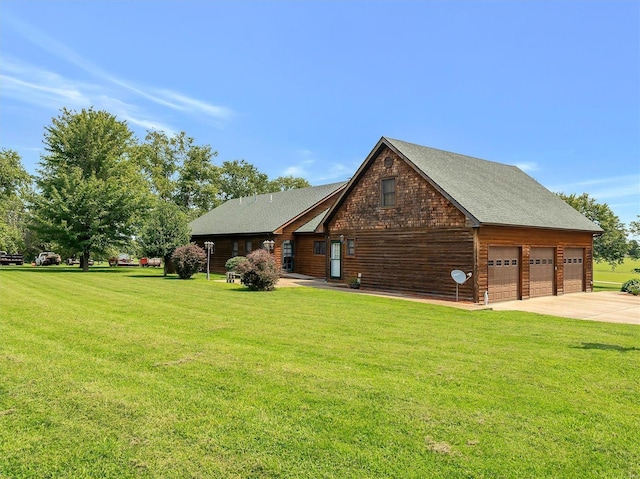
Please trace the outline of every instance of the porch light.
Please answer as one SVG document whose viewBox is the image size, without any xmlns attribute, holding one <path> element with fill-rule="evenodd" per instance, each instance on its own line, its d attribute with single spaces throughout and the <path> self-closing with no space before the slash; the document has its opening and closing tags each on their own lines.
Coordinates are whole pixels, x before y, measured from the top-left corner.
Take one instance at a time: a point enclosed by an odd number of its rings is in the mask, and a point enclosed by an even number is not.
<svg viewBox="0 0 640 479">
<path fill-rule="evenodd" d="M 211 280 L 210 279 L 210 258 L 211 252 L 213 249 L 215 245 L 215 243 L 211 241 L 205 241 L 204 244 L 205 248 L 207 252 L 207 281 Z"/>
<path fill-rule="evenodd" d="M 273 240 L 265 240 L 263 243 L 263 247 L 269 252 L 273 251 L 275 243 Z"/>
</svg>

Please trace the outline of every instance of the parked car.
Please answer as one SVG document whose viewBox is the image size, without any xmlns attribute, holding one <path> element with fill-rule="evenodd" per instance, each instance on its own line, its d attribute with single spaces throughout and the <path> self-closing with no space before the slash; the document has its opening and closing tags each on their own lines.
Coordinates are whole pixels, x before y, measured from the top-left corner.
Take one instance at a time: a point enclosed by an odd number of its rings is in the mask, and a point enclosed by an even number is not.
<svg viewBox="0 0 640 479">
<path fill-rule="evenodd" d="M 145 267 L 160 267 L 162 264 L 162 259 L 160 258 L 150 258 L 144 257 L 140 259 L 140 266 Z"/>
<path fill-rule="evenodd" d="M 36 257 L 35 264 L 38 266 L 53 265 L 53 264 L 57 265 L 61 264 L 61 256 L 53 252 L 42 252 Z"/>
<path fill-rule="evenodd" d="M 71 257 L 66 260 L 67 265 L 71 266 L 74 265 L 79 265 L 81 260 L 75 257 Z M 94 262 L 92 259 L 89 259 L 88 263 L 90 267 L 91 266 L 95 263 Z"/>
<path fill-rule="evenodd" d="M 139 266 L 139 263 L 134 261 L 126 254 L 121 254 L 117 257 L 113 257 L 109 258 L 109 266 L 126 266 L 124 267 L 131 266 Z"/>
</svg>

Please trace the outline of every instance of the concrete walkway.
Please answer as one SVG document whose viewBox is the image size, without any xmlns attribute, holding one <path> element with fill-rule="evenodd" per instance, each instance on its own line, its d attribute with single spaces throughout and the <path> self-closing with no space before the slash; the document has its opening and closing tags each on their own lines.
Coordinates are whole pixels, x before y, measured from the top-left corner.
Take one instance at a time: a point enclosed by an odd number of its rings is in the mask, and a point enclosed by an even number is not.
<svg viewBox="0 0 640 479">
<path fill-rule="evenodd" d="M 578 319 L 640 325 L 640 297 L 620 292 L 574 293 L 561 296 L 552 296 L 536 298 L 520 301 L 512 301 L 495 303 L 488 305 L 437 299 L 414 295 L 366 290 L 353 290 L 342 284 L 329 283 L 324 280 L 301 275 L 291 274 L 279 280 L 277 287 L 291 287 L 302 286 L 338 290 L 355 294 L 364 294 L 446 306 L 469 310 L 476 310 L 489 309 L 497 311 L 514 310 Z"/>
</svg>

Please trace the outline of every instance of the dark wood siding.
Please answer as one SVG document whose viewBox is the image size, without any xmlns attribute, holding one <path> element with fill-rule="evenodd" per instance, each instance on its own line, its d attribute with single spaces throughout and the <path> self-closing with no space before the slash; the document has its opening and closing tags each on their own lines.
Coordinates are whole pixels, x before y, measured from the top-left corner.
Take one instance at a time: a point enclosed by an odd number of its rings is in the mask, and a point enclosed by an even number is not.
<svg viewBox="0 0 640 479">
<path fill-rule="evenodd" d="M 314 254 L 314 241 L 320 241 L 325 243 L 324 235 L 316 234 L 296 234 L 295 244 L 296 250 L 295 255 L 296 260 L 295 269 L 297 273 L 320 278 L 324 277 L 326 272 L 325 266 L 326 262 L 326 256 L 322 255 Z"/>
<path fill-rule="evenodd" d="M 251 252 L 245 250 L 246 241 L 250 241 L 252 250 L 254 250 L 262 248 L 262 244 L 265 240 L 270 239 L 269 234 L 266 233 L 262 235 L 230 236 L 210 236 L 206 237 L 202 236 L 191 238 L 194 242 L 204 249 L 204 241 L 213 241 L 215 244 L 215 249 L 210 259 L 210 271 L 216 273 L 223 273 L 226 271 L 225 264 L 227 260 L 233 256 L 233 242 L 238 241 L 238 255 L 245 256 Z"/>
<path fill-rule="evenodd" d="M 435 231 L 426 229 L 371 231 L 362 231 L 348 237 L 355 239 L 355 256 L 346 256 L 346 244 L 343 245 L 341 282 L 360 275 L 362 288 L 396 291 L 409 291 L 431 295 L 455 298 L 456 284 L 450 276 L 452 269 L 460 269 L 466 272 L 473 272 L 473 232 L 467 228 L 451 228 Z M 460 287 L 459 294 L 460 299 L 473 300 L 473 282 L 469 281 Z M 333 240 L 340 239 L 338 235 L 330 237 Z"/>
</svg>

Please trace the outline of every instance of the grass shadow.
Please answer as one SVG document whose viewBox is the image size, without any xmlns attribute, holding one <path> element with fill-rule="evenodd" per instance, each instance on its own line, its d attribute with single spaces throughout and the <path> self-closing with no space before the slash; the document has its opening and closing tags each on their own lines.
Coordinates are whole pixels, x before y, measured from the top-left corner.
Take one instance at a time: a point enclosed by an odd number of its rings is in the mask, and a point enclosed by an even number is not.
<svg viewBox="0 0 640 479">
<path fill-rule="evenodd" d="M 600 343 L 582 343 L 582 346 L 572 346 L 572 348 L 579 349 L 592 349 L 613 351 L 624 352 L 636 351 L 640 351 L 640 348 L 634 347 L 625 347 L 616 345 Z"/>
<path fill-rule="evenodd" d="M 64 265 L 57 266 L 52 265 L 48 266 L 41 266 L 35 267 L 27 266 L 7 267 L 3 266 L 1 270 L 24 273 L 55 274 L 64 273 L 85 273 L 80 267 L 74 266 L 72 267 Z M 88 271 L 86 273 L 116 273 L 121 272 L 116 268 L 105 266 L 90 266 Z"/>
</svg>

